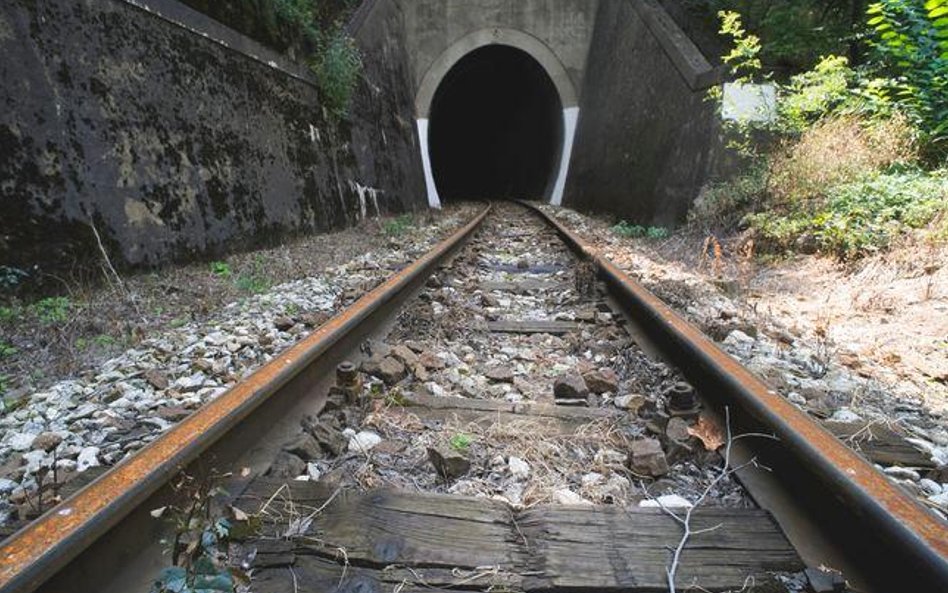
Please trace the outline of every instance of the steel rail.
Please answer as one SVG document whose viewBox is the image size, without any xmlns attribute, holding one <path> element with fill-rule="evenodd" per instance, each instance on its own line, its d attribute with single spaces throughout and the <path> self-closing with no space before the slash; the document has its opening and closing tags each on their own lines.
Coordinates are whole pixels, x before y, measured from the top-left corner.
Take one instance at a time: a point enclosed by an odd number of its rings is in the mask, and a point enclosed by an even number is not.
<svg viewBox="0 0 948 593">
<path fill-rule="evenodd" d="M 789 453 L 799 466 L 818 478 L 828 491 L 828 498 L 820 503 L 837 507 L 835 519 L 848 530 L 843 537 L 855 552 L 866 555 L 853 563 L 878 578 L 891 574 L 894 583 L 904 590 L 948 591 L 948 527 L 930 511 L 816 422 L 764 383 L 658 298 L 554 218 L 533 204 L 520 202 L 545 219 L 572 248 L 597 264 L 600 276 L 616 292 L 635 319 L 673 362 L 689 377 L 698 377 L 704 381 L 699 390 L 716 392 L 716 399 L 739 407 L 780 439 L 777 447 Z M 873 542 L 851 540 L 862 536 L 870 537 Z M 904 588 L 911 583 L 920 588 Z M 866 566 L 876 561 L 879 566 Z"/>
<path fill-rule="evenodd" d="M 491 209 L 488 205 L 474 219 L 412 263 L 320 327 L 309 336 L 276 357 L 249 377 L 204 406 L 154 441 L 3 542 L 0 548 L 0 593 L 25 593 L 35 590 L 162 487 L 179 471 L 193 461 L 269 399 L 291 380 L 311 365 L 373 314 L 432 271 L 460 246 L 479 226 Z"/>
</svg>

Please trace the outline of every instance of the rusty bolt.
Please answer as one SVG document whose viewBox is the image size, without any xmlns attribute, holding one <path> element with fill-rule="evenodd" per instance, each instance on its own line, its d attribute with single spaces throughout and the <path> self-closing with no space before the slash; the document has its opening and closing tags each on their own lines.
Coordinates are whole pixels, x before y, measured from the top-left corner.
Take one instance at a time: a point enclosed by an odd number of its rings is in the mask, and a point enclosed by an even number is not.
<svg viewBox="0 0 948 593">
<path fill-rule="evenodd" d="M 351 387 L 357 385 L 357 368 L 351 361 L 343 361 L 336 366 L 336 382 L 339 387 Z"/>
<path fill-rule="evenodd" d="M 696 397 L 694 388 L 688 383 L 684 382 L 677 382 L 668 390 L 668 398 L 667 409 L 670 415 L 675 416 L 686 416 L 696 414 L 698 410 L 698 402 Z"/>
</svg>

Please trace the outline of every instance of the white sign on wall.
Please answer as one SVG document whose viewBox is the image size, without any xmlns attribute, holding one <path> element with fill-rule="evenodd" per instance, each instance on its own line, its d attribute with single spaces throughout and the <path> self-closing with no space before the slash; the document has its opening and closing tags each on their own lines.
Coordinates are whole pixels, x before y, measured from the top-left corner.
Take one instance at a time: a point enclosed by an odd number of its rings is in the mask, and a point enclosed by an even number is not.
<svg viewBox="0 0 948 593">
<path fill-rule="evenodd" d="M 773 122 L 776 118 L 776 89 L 774 85 L 768 84 L 725 83 L 723 87 L 722 110 L 722 119 L 729 121 L 746 122 Z"/>
</svg>

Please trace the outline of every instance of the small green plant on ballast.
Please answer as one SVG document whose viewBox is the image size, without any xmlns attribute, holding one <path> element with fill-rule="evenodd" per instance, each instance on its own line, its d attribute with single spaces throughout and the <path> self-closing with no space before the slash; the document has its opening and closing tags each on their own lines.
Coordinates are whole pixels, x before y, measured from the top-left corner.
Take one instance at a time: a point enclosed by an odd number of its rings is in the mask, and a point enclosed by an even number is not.
<svg viewBox="0 0 948 593">
<path fill-rule="evenodd" d="M 633 238 L 638 238 L 643 237 L 651 239 L 661 239 L 668 237 L 668 230 L 663 227 L 656 227 L 652 226 L 646 227 L 642 225 L 632 224 L 623 220 L 612 227 L 612 232 L 622 237 Z"/>
<path fill-rule="evenodd" d="M 223 476 L 212 475 L 204 480 L 182 473 L 172 487 L 182 503 L 154 509 L 151 513 L 153 517 L 168 520 L 173 530 L 173 537 L 163 541 L 171 558 L 171 566 L 162 570 L 152 587 L 151 593 L 233 593 L 241 585 L 249 584 L 249 576 L 240 569 L 228 565 L 227 547 L 232 528 L 231 520 L 215 514 L 215 499 L 227 495 L 223 489 L 213 484 Z M 239 519 L 248 520 L 244 514 L 240 513 Z"/>
<path fill-rule="evenodd" d="M 210 263 L 210 268 L 211 272 L 216 276 L 222 278 L 228 278 L 232 276 L 232 271 L 228 263 L 223 261 L 215 261 Z"/>
<path fill-rule="evenodd" d="M 254 294 L 259 294 L 268 290 L 271 286 L 271 282 L 266 273 L 265 260 L 258 254 L 254 259 L 250 271 L 239 274 L 234 281 L 236 287 L 243 292 L 248 292 Z"/>
<path fill-rule="evenodd" d="M 449 441 L 452 448 L 459 452 L 466 452 L 469 448 L 472 442 L 472 436 L 463 433 L 459 433 L 451 437 L 450 441 Z"/>
<path fill-rule="evenodd" d="M 72 303 L 68 297 L 49 297 L 38 301 L 29 307 L 33 313 L 45 324 L 51 325 L 64 323 L 68 318 L 69 311 L 72 307 Z"/>
<path fill-rule="evenodd" d="M 413 224 L 413 219 L 411 214 L 403 214 L 399 216 L 388 220 L 383 223 L 383 230 L 386 235 L 393 236 L 399 236 L 405 233 Z"/>
<path fill-rule="evenodd" d="M 6 342 L 0 339 L 0 359 L 12 356 L 18 353 L 18 349 Z"/>
</svg>

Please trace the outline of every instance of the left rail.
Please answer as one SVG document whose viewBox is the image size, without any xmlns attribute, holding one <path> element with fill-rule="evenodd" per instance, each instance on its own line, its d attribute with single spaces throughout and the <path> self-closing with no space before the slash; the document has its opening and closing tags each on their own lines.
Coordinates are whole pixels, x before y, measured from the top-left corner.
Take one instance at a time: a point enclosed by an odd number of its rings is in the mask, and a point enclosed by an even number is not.
<svg viewBox="0 0 948 593">
<path fill-rule="evenodd" d="M 176 474 L 210 448 L 296 377 L 316 362 L 352 332 L 372 322 L 372 317 L 429 275 L 475 231 L 490 211 L 488 205 L 471 221 L 428 252 L 320 327 L 305 339 L 275 358 L 246 379 L 200 409 L 131 457 L 125 460 L 0 544 L 0 593 L 27 593 L 36 589 L 105 534 L 162 487 Z"/>
</svg>

